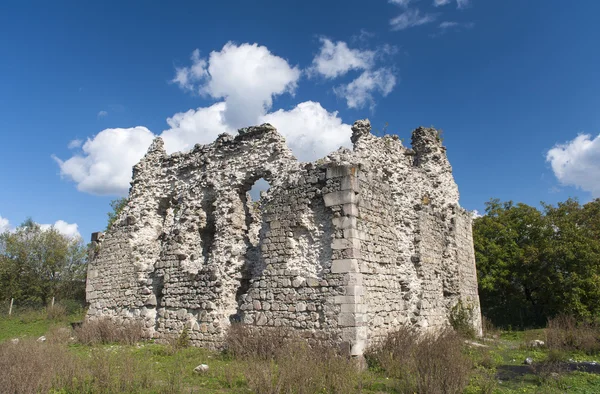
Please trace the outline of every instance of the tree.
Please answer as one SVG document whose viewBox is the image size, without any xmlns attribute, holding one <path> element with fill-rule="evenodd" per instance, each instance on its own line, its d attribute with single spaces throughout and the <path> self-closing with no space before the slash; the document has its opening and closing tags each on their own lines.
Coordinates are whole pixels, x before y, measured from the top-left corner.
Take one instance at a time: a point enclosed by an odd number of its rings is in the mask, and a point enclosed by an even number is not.
<svg viewBox="0 0 600 394">
<path fill-rule="evenodd" d="M 110 228 L 116 220 L 121 212 L 125 207 L 127 205 L 128 199 L 124 197 L 123 198 L 119 198 L 111 201 L 110 205 L 112 209 L 107 215 L 108 215 L 108 221 L 106 230 L 109 230 Z"/>
<path fill-rule="evenodd" d="M 561 313 L 573 314 L 581 318 L 589 318 L 600 313 L 600 199 L 582 206 L 575 200 L 570 199 L 556 207 L 542 203 L 543 211 L 527 205 L 492 200 L 486 204 L 486 215 L 475 220 L 473 230 L 482 312 L 497 325 L 523 327 L 544 325 L 547 319 Z"/>
<path fill-rule="evenodd" d="M 64 299 L 85 299 L 85 278 L 87 266 L 87 249 L 80 237 L 73 238 L 63 235 L 53 228 L 43 230 L 38 224 L 29 219 L 13 231 L 6 231 L 0 235 L 0 299 L 8 299 L 13 298 L 24 303 L 46 305 L 53 296 Z"/>
</svg>

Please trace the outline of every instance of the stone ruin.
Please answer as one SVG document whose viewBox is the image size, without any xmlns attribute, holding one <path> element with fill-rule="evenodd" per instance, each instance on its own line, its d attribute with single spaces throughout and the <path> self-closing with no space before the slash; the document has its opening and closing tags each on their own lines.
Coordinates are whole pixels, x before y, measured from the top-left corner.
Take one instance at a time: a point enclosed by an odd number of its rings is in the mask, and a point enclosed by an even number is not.
<svg viewBox="0 0 600 394">
<path fill-rule="evenodd" d="M 344 345 L 352 355 L 361 355 L 369 342 L 404 324 L 430 330 L 448 326 L 451 310 L 459 302 L 472 309 L 475 332 L 482 332 L 470 214 L 458 206 L 459 194 L 445 150 L 435 129 L 419 127 L 412 133 L 412 149 L 405 147 L 397 136 L 377 137 L 370 133 L 370 122 L 357 120 L 352 128 L 353 150 L 342 148 L 313 163 L 298 162 L 279 133 L 269 124 L 241 129 L 236 137 L 222 133 L 213 144 L 195 146 L 190 152 L 166 155 L 161 138 L 156 138 L 143 159 L 133 169 L 133 178 L 127 204 L 107 233 L 95 233 L 87 279 L 88 318 L 110 317 L 119 320 L 134 319 L 143 321 L 147 336 L 160 339 L 176 335 L 187 327 L 192 344 L 219 349 L 230 324 L 237 322 L 257 327 L 288 327 L 308 338 Z M 271 187 L 255 202 L 249 193 L 254 183 L 262 177 Z"/>
</svg>

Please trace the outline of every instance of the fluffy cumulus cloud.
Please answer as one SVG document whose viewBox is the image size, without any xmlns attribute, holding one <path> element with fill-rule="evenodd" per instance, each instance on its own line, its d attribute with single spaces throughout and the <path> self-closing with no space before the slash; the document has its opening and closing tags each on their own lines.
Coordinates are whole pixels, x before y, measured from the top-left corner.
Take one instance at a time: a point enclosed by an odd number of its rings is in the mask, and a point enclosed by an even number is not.
<svg viewBox="0 0 600 394">
<path fill-rule="evenodd" d="M 154 137 L 161 136 L 164 140 L 167 153 L 190 150 L 196 143 L 209 144 L 221 133 L 235 134 L 237 128 L 267 122 L 273 124 L 285 137 L 288 144 L 296 156 L 303 161 L 315 160 L 342 146 L 350 144 L 350 125 L 343 123 L 337 112 L 329 112 L 317 102 L 308 101 L 286 110 L 270 111 L 275 97 L 285 93 L 293 94 L 301 74 L 299 69 L 290 65 L 286 60 L 271 53 L 266 47 L 255 44 L 236 44 L 228 43 L 219 51 L 212 52 L 204 59 L 197 50 L 191 55 L 191 66 L 177 68 L 172 82 L 187 91 L 192 91 L 216 100 L 212 105 L 178 113 L 167 119 L 168 129 L 156 134 L 144 127 L 106 129 L 84 142 L 70 144 L 70 148 L 75 149 L 71 157 L 65 160 L 54 157 L 60 168 L 61 175 L 77 184 L 78 190 L 99 195 L 127 195 L 133 166 L 142 158 Z M 395 78 L 389 68 L 374 69 L 374 59 L 393 53 L 393 47 L 382 47 L 372 51 L 351 50 L 346 43 L 322 39 L 322 47 L 313 64 L 314 71 L 329 79 L 354 69 L 362 72 L 353 82 L 337 87 L 336 92 L 348 100 L 348 105 L 356 109 L 366 104 L 373 105 L 373 94 L 377 92 L 387 96 L 394 86 Z"/>
<path fill-rule="evenodd" d="M 51 228 L 55 228 L 58 232 L 70 238 L 81 237 L 81 236 L 78 230 L 78 225 L 75 223 L 68 223 L 62 220 L 58 220 L 53 224 L 38 224 L 43 231 L 47 230 Z M 4 218 L 0 215 L 0 233 L 8 231 L 14 231 L 14 229 L 11 225 L 8 219 Z"/>
<path fill-rule="evenodd" d="M 107 195 L 127 195 L 132 168 L 144 154 L 155 136 L 146 127 L 123 128 L 106 129 L 84 143 L 80 152 L 65 161 L 53 156 L 59 165 L 61 175 L 76 182 L 78 190 L 94 194 Z"/>
<path fill-rule="evenodd" d="M 404 30 L 409 28 L 426 24 L 435 21 L 437 16 L 433 14 L 423 14 L 417 9 L 407 9 L 399 15 L 394 18 L 390 20 L 390 25 L 393 30 Z"/>
<path fill-rule="evenodd" d="M 170 129 L 163 131 L 161 135 L 165 143 L 165 148 L 168 154 L 178 151 L 185 151 L 191 149 L 196 144 L 206 144 L 215 140 L 218 135 L 226 132 L 231 134 L 235 133 L 235 129 L 228 126 L 225 121 L 225 114 L 227 106 L 226 102 L 220 102 L 209 107 L 178 113 L 167 119 Z"/>
<path fill-rule="evenodd" d="M 266 47 L 255 44 L 245 44 L 237 45 L 230 42 L 225 45 L 221 51 L 212 51 L 207 60 L 200 58 L 199 51 L 193 53 L 191 66 L 177 69 L 173 81 L 185 90 L 196 90 L 215 99 L 223 99 L 227 105 L 224 114 L 227 125 L 236 128 L 243 127 L 255 123 L 257 118 L 265 114 L 272 106 L 273 97 L 286 93 L 294 94 L 301 73 L 298 68 L 290 66 L 286 60 L 271 53 Z"/>
<path fill-rule="evenodd" d="M 143 157 L 155 135 L 143 127 L 125 129 L 106 129 L 86 142 L 79 153 L 65 161 L 55 158 L 60 167 L 62 176 L 77 183 L 78 190 L 99 195 L 127 195 L 132 173 L 132 167 Z M 348 146 L 350 142 L 350 125 L 344 124 L 336 112 L 328 112 L 319 103 L 305 102 L 288 111 L 280 110 L 260 116 L 254 123 L 272 123 L 286 139 L 287 143 L 299 160 L 310 161 L 321 157 L 343 145 Z M 190 150 L 197 143 L 210 143 L 220 134 L 224 132 L 233 133 L 237 132 L 225 123 L 224 116 L 227 106 L 224 101 L 208 107 L 175 114 L 166 120 L 170 127 L 159 135 L 164 139 L 167 153 Z"/>
<path fill-rule="evenodd" d="M 367 50 L 350 49 L 346 43 L 342 41 L 334 42 L 326 38 L 320 38 L 321 46 L 319 53 L 313 60 L 312 66 L 309 71 L 318 74 L 327 78 L 336 78 L 345 74 L 349 71 L 355 69 L 363 70 L 370 69 L 373 65 L 376 53 L 375 51 Z"/>
<path fill-rule="evenodd" d="M 9 230 L 10 229 L 10 225 L 9 220 L 0 216 L 0 233 L 3 233 Z"/>
<path fill-rule="evenodd" d="M 68 223 L 62 220 L 58 220 L 53 224 L 40 224 L 40 229 L 45 230 L 52 228 L 56 229 L 60 233 L 70 238 L 74 238 L 76 237 L 80 238 L 81 236 L 78 230 L 78 225 L 75 223 Z"/>
<path fill-rule="evenodd" d="M 372 108 L 374 105 L 373 93 L 378 92 L 385 97 L 392 91 L 396 83 L 396 78 L 391 70 L 387 68 L 383 68 L 373 71 L 368 70 L 364 72 L 357 78 L 348 84 L 339 86 L 334 89 L 335 93 L 346 100 L 348 107 L 353 108 L 361 108 L 368 104 Z"/>
<path fill-rule="evenodd" d="M 273 124 L 285 138 L 288 145 L 300 161 L 311 161 L 322 157 L 342 146 L 350 147 L 350 140 L 351 132 L 350 125 L 343 123 L 336 112 L 328 112 L 318 102 L 307 101 L 299 104 L 290 111 L 279 110 L 264 116 L 260 121 Z"/>
<path fill-rule="evenodd" d="M 566 185 L 575 186 L 583 190 L 591 193 L 594 198 L 600 197 L 600 155 L 600 134 L 594 138 L 588 134 L 580 134 L 574 139 L 564 144 L 558 144 L 547 152 L 546 159 L 550 164 L 555 175 L 561 184 Z"/>
</svg>

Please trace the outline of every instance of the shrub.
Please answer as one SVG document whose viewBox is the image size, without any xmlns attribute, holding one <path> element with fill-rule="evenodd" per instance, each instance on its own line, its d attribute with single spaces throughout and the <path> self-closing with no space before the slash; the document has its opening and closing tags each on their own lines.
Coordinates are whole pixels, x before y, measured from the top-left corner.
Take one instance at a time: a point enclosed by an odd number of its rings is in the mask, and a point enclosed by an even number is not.
<svg viewBox="0 0 600 394">
<path fill-rule="evenodd" d="M 552 319 L 549 319 L 545 332 L 546 336 L 546 345 L 549 349 L 566 351 L 571 350 L 578 350 L 583 351 L 589 354 L 594 354 L 600 352 L 600 327 L 595 323 L 583 321 L 577 321 L 575 317 L 566 315 L 560 315 Z"/>
<path fill-rule="evenodd" d="M 109 318 L 102 318 L 100 319 L 87 321 L 75 329 L 75 336 L 78 342 L 88 345 L 114 343 L 118 343 L 130 345 L 134 344 L 144 338 L 143 324 L 139 321 L 125 321 L 118 323 Z"/>
<path fill-rule="evenodd" d="M 30 393 L 47 392 L 51 389 L 57 374 L 65 370 L 74 370 L 77 366 L 64 346 L 49 344 L 41 344 L 32 339 L 28 340 L 23 339 L 17 344 L 6 342 L 0 344 L 0 383 L 1 391 L 7 393 Z"/>
<path fill-rule="evenodd" d="M 243 374 L 251 391 L 258 393 L 296 393 L 300 394 L 325 393 L 350 393 L 356 391 L 359 375 L 355 360 L 342 354 L 337 348 L 324 344 L 310 344 L 295 333 L 284 328 L 263 328 L 259 330 L 248 326 L 238 324 L 231 326 L 225 341 L 225 354 L 230 357 L 235 357 L 247 361 L 244 365 Z"/>
<path fill-rule="evenodd" d="M 179 335 L 168 337 L 166 340 L 166 354 L 170 355 L 174 355 L 176 353 L 180 350 L 190 347 L 190 341 L 189 330 L 186 328 L 184 328 Z"/>
<path fill-rule="evenodd" d="M 451 330 L 444 330 L 438 333 L 428 333 L 420 335 L 406 327 L 402 327 L 369 348 L 366 353 L 367 360 L 373 366 L 384 371 L 388 376 L 398 380 L 397 392 L 406 393 L 426 393 L 430 394 L 445 393 L 462 393 L 470 380 L 471 362 L 463 352 L 463 341 L 457 333 Z"/>
<path fill-rule="evenodd" d="M 244 374 L 249 387 L 255 393 L 296 393 L 301 394 L 324 393 L 349 393 L 357 391 L 358 377 L 359 373 L 353 360 L 349 357 L 343 356 L 332 347 L 326 346 L 319 346 L 311 347 L 306 341 L 299 340 L 286 342 L 274 358 L 270 360 L 258 359 L 248 363 Z"/>
<path fill-rule="evenodd" d="M 451 310 L 449 317 L 449 321 L 455 331 L 464 336 L 468 338 L 474 338 L 476 334 L 473 324 L 474 307 L 471 305 L 466 305 L 460 300 L 455 304 Z"/>
<path fill-rule="evenodd" d="M 483 335 L 486 337 L 491 338 L 495 338 L 499 337 L 500 333 L 500 331 L 493 323 L 490 319 L 484 316 L 482 316 L 482 327 Z"/>
<path fill-rule="evenodd" d="M 92 350 L 89 357 L 82 357 L 70 352 L 64 344 L 42 343 L 31 340 L 22 340 L 17 344 L 6 342 L 0 344 L 0 392 L 5 393 L 44 393 L 48 392 L 73 393 L 137 393 L 151 388 L 157 391 L 164 384 L 153 379 L 153 363 L 149 360 L 136 359 L 128 350 L 112 351 L 100 348 Z"/>
<path fill-rule="evenodd" d="M 66 307 L 60 304 L 54 304 L 56 305 L 46 307 L 46 311 L 47 319 L 49 320 L 60 321 L 66 319 L 67 315 L 67 311 Z"/>
<path fill-rule="evenodd" d="M 299 339 L 295 333 L 280 327 L 274 327 L 262 328 L 259 333 L 255 327 L 237 323 L 230 326 L 225 339 L 224 348 L 226 354 L 232 357 L 244 359 L 252 358 L 253 359 L 270 360 L 275 358 L 282 350 L 286 342 Z"/>
<path fill-rule="evenodd" d="M 181 349 L 186 348 L 190 346 L 190 338 L 189 333 L 187 328 L 184 328 L 181 332 L 176 341 L 175 346 L 177 349 Z"/>
</svg>

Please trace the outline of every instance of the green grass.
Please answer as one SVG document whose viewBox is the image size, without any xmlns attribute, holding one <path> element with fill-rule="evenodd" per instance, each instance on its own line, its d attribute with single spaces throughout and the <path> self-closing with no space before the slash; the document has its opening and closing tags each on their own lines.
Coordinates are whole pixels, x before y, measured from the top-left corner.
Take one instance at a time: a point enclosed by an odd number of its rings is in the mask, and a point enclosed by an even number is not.
<svg viewBox="0 0 600 394">
<path fill-rule="evenodd" d="M 155 387 L 142 392 L 155 393 L 161 392 L 184 393 L 250 393 L 245 374 L 248 370 L 248 361 L 232 358 L 220 353 L 192 347 L 176 350 L 170 346 L 146 342 L 134 346 L 112 345 L 87 346 L 76 344 L 64 344 L 72 354 L 84 360 L 88 360 L 100 351 L 118 358 L 130 358 L 143 367 L 151 370 Z M 502 332 L 496 340 L 480 342 L 488 347 L 465 346 L 464 351 L 471 359 L 475 365 L 470 383 L 465 392 L 470 394 L 481 393 L 600 393 L 600 375 L 581 372 L 536 374 L 528 372 L 520 376 L 499 381 L 497 372 L 504 367 L 521 367 L 525 358 L 530 357 L 538 364 L 547 360 L 550 352 L 544 348 L 529 349 L 526 344 L 534 338 L 543 338 L 543 330 Z M 63 317 L 56 320 L 48 320 L 45 312 L 27 312 L 17 314 L 12 317 L 0 317 L 0 343 L 15 338 L 40 337 L 56 326 L 69 327 L 69 322 L 81 320 L 82 314 Z M 395 382 L 376 370 L 368 370 L 360 374 L 359 381 L 361 392 L 368 393 L 394 392 Z M 580 352 L 562 352 L 551 356 L 580 361 L 599 361 L 600 355 L 591 356 Z M 193 370 L 199 364 L 209 364 L 209 372 L 197 375 Z"/>
<path fill-rule="evenodd" d="M 49 319 L 45 310 L 27 310 L 25 311 L 19 311 L 13 314 L 9 317 L 8 315 L 0 316 L 0 342 L 15 338 L 32 337 L 39 337 L 45 334 L 52 328 L 58 326 L 64 326 L 68 327 L 70 322 L 81 321 L 83 318 L 83 312 L 78 313 L 67 316 L 63 316 L 53 319 Z"/>
</svg>

